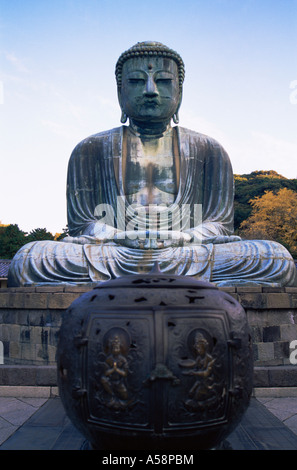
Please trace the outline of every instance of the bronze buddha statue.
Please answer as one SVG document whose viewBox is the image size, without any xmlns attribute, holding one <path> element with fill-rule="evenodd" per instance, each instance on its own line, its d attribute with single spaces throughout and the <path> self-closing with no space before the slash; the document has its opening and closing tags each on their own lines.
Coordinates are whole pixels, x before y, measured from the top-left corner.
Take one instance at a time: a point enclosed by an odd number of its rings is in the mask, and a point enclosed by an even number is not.
<svg viewBox="0 0 297 470">
<path fill-rule="evenodd" d="M 76 146 L 69 161 L 67 184 L 67 205 L 69 236 L 60 242 L 50 241 L 32 242 L 21 248 L 12 261 L 8 281 L 9 286 L 98 282 L 129 274 L 149 272 L 157 260 L 161 272 L 190 276 L 211 282 L 218 286 L 239 285 L 295 286 L 297 281 L 295 264 L 289 252 L 279 243 L 265 240 L 242 240 L 233 234 L 234 184 L 231 163 L 225 150 L 213 139 L 178 125 L 185 70 L 183 60 L 176 52 L 157 42 L 138 43 L 120 56 L 116 66 L 116 74 L 122 126 L 90 136 Z"/>
</svg>

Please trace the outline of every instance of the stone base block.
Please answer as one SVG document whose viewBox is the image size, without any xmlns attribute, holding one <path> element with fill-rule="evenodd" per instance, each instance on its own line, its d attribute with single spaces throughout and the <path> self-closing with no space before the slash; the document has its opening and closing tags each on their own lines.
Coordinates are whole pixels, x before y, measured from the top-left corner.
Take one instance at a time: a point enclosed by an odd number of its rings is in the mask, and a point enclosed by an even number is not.
<svg viewBox="0 0 297 470">
<path fill-rule="evenodd" d="M 287 366 L 281 366 L 259 367 L 254 367 L 254 388 L 262 388 L 285 387 L 297 387 L 297 367 L 292 365 Z"/>
<path fill-rule="evenodd" d="M 8 385 L 13 386 L 40 386 L 38 387 L 47 386 L 45 387 L 53 386 L 57 386 L 57 369 L 56 365 L 52 366 L 16 365 L 0 365 L 0 385 L 4 386 Z"/>
<path fill-rule="evenodd" d="M 29 398 L 53 398 L 59 396 L 59 392 L 58 387 L 42 386 L 22 386 L 0 385 L 0 397 Z"/>
</svg>

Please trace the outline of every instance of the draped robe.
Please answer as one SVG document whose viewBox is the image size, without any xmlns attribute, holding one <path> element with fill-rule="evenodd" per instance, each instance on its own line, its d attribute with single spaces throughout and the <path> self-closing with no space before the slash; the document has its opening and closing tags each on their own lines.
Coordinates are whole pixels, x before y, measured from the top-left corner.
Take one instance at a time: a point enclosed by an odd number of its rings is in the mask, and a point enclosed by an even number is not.
<svg viewBox="0 0 297 470">
<path fill-rule="evenodd" d="M 124 191 L 124 171 L 127 149 L 127 125 L 96 134 L 85 139 L 76 146 L 69 161 L 67 183 L 67 204 L 69 237 L 60 242 L 50 241 L 32 242 L 21 248 L 12 261 L 8 278 L 8 285 L 13 286 L 60 283 L 82 283 L 106 280 L 127 274 L 149 272 L 157 260 L 161 272 L 192 276 L 198 279 L 210 281 L 219 286 L 229 285 L 252 284 L 275 286 L 295 286 L 297 277 L 294 262 L 287 250 L 280 243 L 264 240 L 244 240 L 227 243 L 216 243 L 216 237 L 233 235 L 234 185 L 232 168 L 228 155 L 218 142 L 204 135 L 177 126 L 173 128 L 174 154 L 178 178 L 178 192 L 169 225 L 172 230 L 189 231 L 194 237 L 194 241 L 185 245 L 154 249 L 127 248 L 111 240 L 102 241 L 102 235 L 108 232 L 112 225 L 120 230 L 125 230 L 133 215 Z M 175 217 L 182 207 L 189 209 L 184 217 Z M 201 208 L 201 220 L 197 219 L 195 209 Z M 104 208 L 109 209 L 107 224 L 106 219 Z"/>
</svg>

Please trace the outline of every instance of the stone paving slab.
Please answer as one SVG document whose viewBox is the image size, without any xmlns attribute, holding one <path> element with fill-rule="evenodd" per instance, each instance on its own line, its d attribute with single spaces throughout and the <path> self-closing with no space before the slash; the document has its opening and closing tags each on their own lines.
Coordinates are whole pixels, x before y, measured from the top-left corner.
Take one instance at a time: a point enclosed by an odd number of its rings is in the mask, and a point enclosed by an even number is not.
<svg viewBox="0 0 297 470">
<path fill-rule="evenodd" d="M 292 397 L 284 397 L 282 398 L 267 398 L 259 399 L 260 402 L 264 404 L 266 408 L 284 423 L 288 427 L 297 435 L 297 402 L 296 398 Z"/>
<path fill-rule="evenodd" d="M 255 399 L 252 399 L 249 407 L 240 424 L 236 429 L 227 439 L 233 450 L 274 450 L 278 451 L 283 450 L 297 450 L 297 435 L 291 430 L 278 418 L 267 409 L 268 408 Z"/>
<path fill-rule="evenodd" d="M 46 401 L 46 403 L 7 440 L 0 446 L 0 450 L 79 450 L 84 443 L 85 439 L 74 427 L 66 415 L 61 402 L 59 398 L 53 398 Z"/>
<path fill-rule="evenodd" d="M 0 418 L 0 445 L 8 439 L 18 428 L 19 427 L 9 422 L 2 418 Z"/>
<path fill-rule="evenodd" d="M 0 444 L 2 443 L 21 426 L 35 413 L 39 410 L 40 406 L 41 406 L 48 400 L 45 398 L 24 398 L 20 399 L 13 397 L 1 397 L 0 404 Z"/>
<path fill-rule="evenodd" d="M 287 426 L 296 434 L 297 434 L 297 415 L 295 415 L 285 420 L 284 423 Z"/>
</svg>

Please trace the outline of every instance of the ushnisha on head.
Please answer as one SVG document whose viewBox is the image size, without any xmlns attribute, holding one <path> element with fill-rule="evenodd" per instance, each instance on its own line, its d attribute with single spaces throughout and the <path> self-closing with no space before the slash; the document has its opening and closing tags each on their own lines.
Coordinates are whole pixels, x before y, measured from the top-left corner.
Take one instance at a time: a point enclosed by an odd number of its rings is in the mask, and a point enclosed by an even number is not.
<svg viewBox="0 0 297 470">
<path fill-rule="evenodd" d="M 122 115 L 121 122 L 125 123 L 128 117 L 132 123 L 136 123 L 140 126 L 146 125 L 151 126 L 155 126 L 162 123 L 169 123 L 172 118 L 175 123 L 178 123 L 178 112 L 182 98 L 182 90 L 185 74 L 184 62 L 178 53 L 164 45 L 158 42 L 153 42 L 140 42 L 121 54 L 117 62 L 115 72 L 118 89 L 119 102 L 122 110 Z"/>
</svg>

